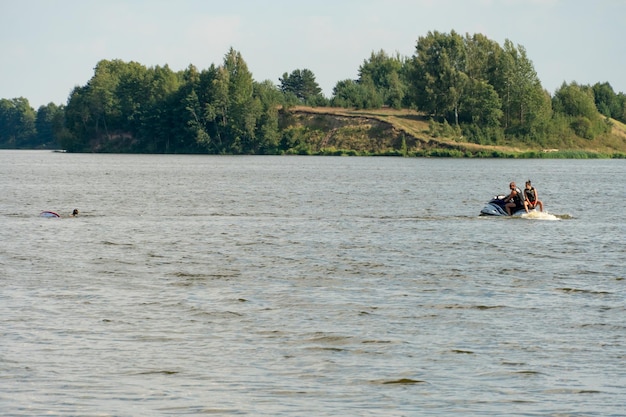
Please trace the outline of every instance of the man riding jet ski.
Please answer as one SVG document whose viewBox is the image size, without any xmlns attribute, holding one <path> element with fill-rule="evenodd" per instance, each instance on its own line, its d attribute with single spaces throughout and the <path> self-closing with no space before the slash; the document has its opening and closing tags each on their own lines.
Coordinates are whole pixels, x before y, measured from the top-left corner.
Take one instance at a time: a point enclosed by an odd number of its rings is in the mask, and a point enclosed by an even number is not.
<svg viewBox="0 0 626 417">
<path fill-rule="evenodd" d="M 481 211 L 480 215 L 508 216 L 515 215 L 520 215 L 524 213 L 528 213 L 528 209 L 525 203 L 524 193 L 518 188 L 514 182 L 512 182 L 508 185 L 511 191 L 509 195 L 506 196 L 502 195 L 495 196 Z"/>
</svg>

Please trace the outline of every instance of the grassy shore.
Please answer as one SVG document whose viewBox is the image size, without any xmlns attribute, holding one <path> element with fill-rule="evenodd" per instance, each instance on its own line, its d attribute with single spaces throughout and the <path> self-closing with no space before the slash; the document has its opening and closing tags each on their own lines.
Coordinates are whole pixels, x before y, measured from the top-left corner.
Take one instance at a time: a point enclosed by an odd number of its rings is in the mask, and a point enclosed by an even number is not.
<svg viewBox="0 0 626 417">
<path fill-rule="evenodd" d="M 493 157 L 516 158 L 626 158 L 626 125 L 615 120 L 610 134 L 591 140 L 569 138 L 565 144 L 555 138 L 555 145 L 546 148 L 511 141 L 498 145 L 481 145 L 464 141 L 464 137 L 448 137 L 432 134 L 430 120 L 418 112 L 406 109 L 399 110 L 387 108 L 368 110 L 357 110 L 341 108 L 294 106 L 282 111 L 282 120 L 283 128 L 293 131 L 293 136 L 299 138 L 299 146 L 294 148 L 294 153 L 326 154 L 430 156 L 451 157 Z"/>
</svg>

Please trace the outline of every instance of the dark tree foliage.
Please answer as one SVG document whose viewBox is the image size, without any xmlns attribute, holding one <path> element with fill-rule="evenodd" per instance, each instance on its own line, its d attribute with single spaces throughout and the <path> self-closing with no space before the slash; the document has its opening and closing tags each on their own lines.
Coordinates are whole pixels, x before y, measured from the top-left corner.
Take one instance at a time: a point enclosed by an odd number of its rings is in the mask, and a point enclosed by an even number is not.
<svg viewBox="0 0 626 417">
<path fill-rule="evenodd" d="M 474 131 L 502 127 L 505 133 L 536 139 L 545 135 L 545 128 L 552 114 L 549 94 L 542 88 L 536 73 L 522 46 L 515 46 L 507 39 L 503 47 L 479 34 L 462 36 L 453 31 L 448 34 L 434 31 L 418 39 L 415 54 L 407 66 L 407 95 L 413 105 L 434 118 L 458 126 L 462 124 L 474 124 L 478 128 L 469 130 Z"/>
<path fill-rule="evenodd" d="M 380 108 L 383 103 L 383 98 L 371 79 L 368 77 L 362 80 L 345 80 L 338 82 L 333 91 L 333 98 L 330 104 L 337 107 L 343 107 L 361 109 Z"/>
<path fill-rule="evenodd" d="M 261 83 L 254 83 L 254 91 L 253 95 L 258 102 L 261 110 L 259 121 L 256 126 L 256 130 L 255 135 L 258 139 L 255 151 L 262 154 L 275 154 L 280 152 L 279 146 L 281 138 L 279 127 L 279 119 L 277 103 L 281 102 L 282 98 L 281 93 L 269 79 Z"/>
<path fill-rule="evenodd" d="M 284 95 L 270 83 L 256 83 L 240 53 L 231 48 L 224 58 L 223 64 L 200 71 L 192 65 L 175 74 L 167 67 L 148 68 L 133 62 L 100 60 L 88 85 L 76 87 L 70 96 L 65 113 L 68 131 L 63 140 L 63 147 L 69 151 L 185 153 L 275 153 L 280 140 L 278 128 L 278 109 Z"/>
<path fill-rule="evenodd" d="M 93 76 L 86 84 L 73 89 L 65 106 L 51 103 L 34 111 L 25 98 L 0 99 L 0 148 L 51 148 L 59 146 L 71 152 L 108 152 L 262 154 L 308 151 L 294 132 L 279 125 L 279 109 L 295 104 L 326 105 L 364 109 L 387 107 L 417 109 L 431 118 L 431 132 L 484 144 L 494 144 L 513 139 L 536 145 L 548 143 L 553 138 L 594 138 L 610 131 L 612 118 L 626 123 L 626 94 L 615 92 L 608 82 L 588 86 L 564 83 L 552 98 L 543 88 L 524 47 L 506 40 L 502 46 L 481 34 L 463 36 L 453 31 L 445 33 L 435 31 L 418 38 L 413 57 L 390 56 L 384 51 L 373 52 L 358 69 L 358 79 L 337 81 L 330 101 L 324 97 L 312 71 L 305 68 L 283 73 L 278 87 L 270 81 L 256 82 L 240 53 L 231 48 L 225 55 L 222 64 L 200 70 L 192 65 L 180 71 L 174 71 L 167 66 L 146 67 L 138 63 L 119 60 L 102 60 L 96 64 Z"/>
<path fill-rule="evenodd" d="M 612 87 L 607 81 L 603 83 L 597 83 L 593 85 L 592 89 L 596 108 L 602 115 L 622 121 L 626 121 L 624 117 L 624 104 L 623 93 L 621 97 L 615 93 Z"/>
<path fill-rule="evenodd" d="M 58 138 L 60 138 L 64 132 L 64 106 L 58 106 L 53 103 L 49 103 L 47 106 L 40 106 L 37 112 L 35 121 L 36 133 L 36 139 L 37 147 L 52 148 L 57 148 L 59 143 Z"/>
<path fill-rule="evenodd" d="M 459 107 L 469 78 L 465 72 L 466 52 L 463 39 L 460 35 L 453 31 L 449 34 L 434 32 L 429 32 L 427 36 L 418 38 L 416 53 L 413 58 L 412 72 L 409 77 L 409 83 L 412 90 L 412 98 L 417 108 L 436 118 L 445 117 L 450 123 L 449 116 L 454 115 L 454 123 L 458 126 L 458 117 Z"/>
<path fill-rule="evenodd" d="M 406 91 L 406 87 L 405 72 L 403 71 L 404 61 L 397 53 L 395 57 L 388 56 L 386 52 L 382 50 L 376 53 L 372 52 L 369 60 L 365 60 L 359 69 L 359 78 L 358 82 L 367 86 L 373 86 L 376 91 L 375 95 L 380 96 L 383 104 L 393 108 L 401 108 Z M 374 106 L 381 100 L 377 98 L 372 104 Z"/>
<path fill-rule="evenodd" d="M 617 94 L 617 99 L 619 104 L 620 110 L 618 110 L 616 117 L 616 119 L 620 120 L 621 122 L 626 123 L 626 94 L 621 92 Z"/>
<path fill-rule="evenodd" d="M 595 106 L 593 94 L 592 90 L 579 85 L 576 83 L 567 84 L 563 83 L 561 87 L 556 91 L 553 100 L 553 108 L 557 111 L 569 116 L 577 117 L 579 116 L 591 119 L 597 116 L 597 110 Z"/>
<path fill-rule="evenodd" d="M 385 106 L 398 109 L 402 107 L 406 94 L 406 64 L 404 59 L 397 54 L 393 57 L 388 55 L 384 50 L 377 52 L 372 52 L 370 58 L 364 61 L 359 68 L 359 78 L 355 80 L 344 80 L 337 82 L 333 90 L 333 96 L 331 100 L 331 105 L 341 107 L 347 107 L 359 109 L 379 108 Z"/>
<path fill-rule="evenodd" d="M 5 148 L 29 148 L 36 147 L 37 143 L 36 126 L 35 127 L 36 114 L 25 97 L 10 99 L 0 99 L 0 147 Z"/>
<path fill-rule="evenodd" d="M 285 95 L 294 95 L 302 104 L 312 104 L 314 105 L 323 101 L 322 89 L 319 86 L 312 71 L 308 69 L 296 69 L 289 74 L 285 72 L 281 78 L 279 78 L 280 84 L 279 88 Z"/>
<path fill-rule="evenodd" d="M 601 134 L 608 132 L 609 126 L 602 117 L 598 110 L 594 101 L 594 97 L 593 88 L 586 86 L 581 86 L 574 82 L 570 84 L 563 83 L 561 87 L 556 91 L 553 100 L 553 109 L 563 115 L 576 135 L 588 139 L 592 139 Z"/>
</svg>

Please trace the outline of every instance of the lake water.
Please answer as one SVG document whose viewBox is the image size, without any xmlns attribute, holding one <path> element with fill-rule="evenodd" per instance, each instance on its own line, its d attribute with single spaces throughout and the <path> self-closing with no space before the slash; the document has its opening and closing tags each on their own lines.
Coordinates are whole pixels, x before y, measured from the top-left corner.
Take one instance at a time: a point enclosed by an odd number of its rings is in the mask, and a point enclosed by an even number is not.
<svg viewBox="0 0 626 417">
<path fill-rule="evenodd" d="M 182 156 L 70 154 L 36 151 L 0 151 L 0 414 L 7 416 L 137 416 L 176 415 L 324 416 L 505 416 L 624 416 L 626 392 L 626 234 L 624 215 L 626 164 L 624 160 L 526 160 L 257 156 Z M 521 185 L 530 177 L 549 214 L 540 219 L 478 217 L 478 212 L 493 194 L 506 192 L 511 179 Z M 40 218 L 41 210 L 59 211 L 61 219 Z M 74 207 L 82 212 L 75 218 L 67 217 Z"/>
</svg>

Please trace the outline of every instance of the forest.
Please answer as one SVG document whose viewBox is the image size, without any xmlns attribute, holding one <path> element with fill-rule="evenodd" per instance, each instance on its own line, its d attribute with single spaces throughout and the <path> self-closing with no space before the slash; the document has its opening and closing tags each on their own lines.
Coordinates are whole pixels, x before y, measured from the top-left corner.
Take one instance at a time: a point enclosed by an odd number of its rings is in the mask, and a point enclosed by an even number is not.
<svg viewBox="0 0 626 417">
<path fill-rule="evenodd" d="M 84 86 L 76 86 L 70 93 L 66 104 L 49 104 L 33 110 L 25 97 L 0 99 L 0 149 L 61 149 L 72 152 L 251 154 L 321 153 L 321 149 L 308 145 L 311 128 L 291 125 L 290 110 L 296 107 L 362 109 L 410 109 L 429 121 L 431 136 L 441 135 L 477 145 L 521 145 L 528 149 L 558 148 L 562 149 L 581 148 L 599 138 L 610 138 L 613 124 L 626 122 L 626 94 L 614 91 L 607 81 L 589 85 L 565 82 L 552 95 L 543 88 L 525 48 L 508 40 L 501 45 L 481 34 L 445 33 L 434 31 L 418 38 L 413 56 L 405 57 L 383 51 L 373 52 L 358 69 L 358 79 L 338 80 L 330 97 L 325 97 L 310 69 L 296 69 L 282 74 L 277 84 L 270 80 L 256 81 L 241 54 L 232 48 L 225 55 L 222 63 L 200 70 L 192 65 L 181 71 L 173 71 L 168 65 L 148 67 L 136 62 L 102 60 L 96 64 L 92 78 Z M 624 138 L 611 138 L 621 144 L 615 149 L 624 149 Z"/>
</svg>

